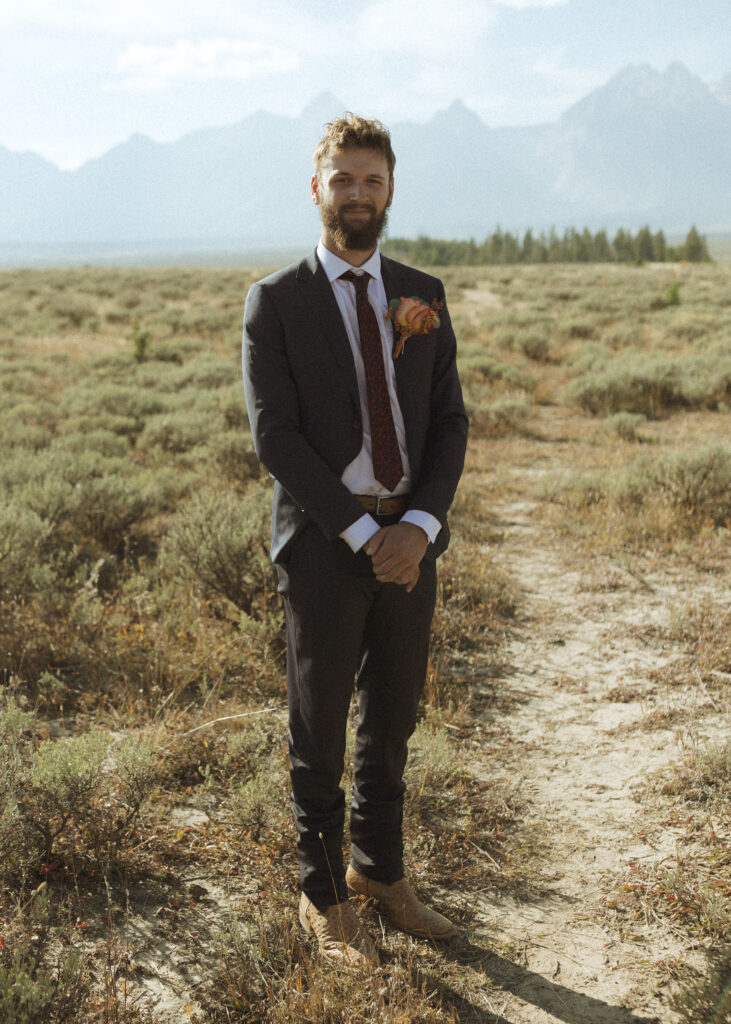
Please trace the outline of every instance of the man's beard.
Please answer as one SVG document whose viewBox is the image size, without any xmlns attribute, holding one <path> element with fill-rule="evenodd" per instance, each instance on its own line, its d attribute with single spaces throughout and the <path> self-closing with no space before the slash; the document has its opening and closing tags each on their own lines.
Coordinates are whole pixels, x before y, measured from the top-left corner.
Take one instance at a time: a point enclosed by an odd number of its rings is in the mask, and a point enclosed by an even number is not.
<svg viewBox="0 0 731 1024">
<path fill-rule="evenodd" d="M 380 216 L 370 204 L 371 216 L 367 222 L 354 225 L 347 222 L 345 216 L 349 209 L 362 209 L 364 204 L 357 204 L 347 205 L 338 209 L 322 204 L 321 209 L 321 216 L 323 224 L 339 249 L 346 251 L 363 251 L 374 248 L 386 226 L 388 210 L 386 206 Z"/>
</svg>

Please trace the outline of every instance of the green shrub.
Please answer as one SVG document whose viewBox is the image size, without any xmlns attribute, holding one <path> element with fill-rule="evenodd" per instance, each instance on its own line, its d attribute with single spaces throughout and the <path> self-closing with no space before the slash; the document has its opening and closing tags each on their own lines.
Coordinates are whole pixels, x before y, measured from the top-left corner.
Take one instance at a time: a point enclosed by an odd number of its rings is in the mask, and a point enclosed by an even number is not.
<svg viewBox="0 0 731 1024">
<path fill-rule="evenodd" d="M 516 347 L 527 357 L 539 362 L 547 360 L 549 353 L 549 343 L 545 334 L 539 331 L 534 331 L 528 330 L 517 333 L 515 341 Z"/>
<path fill-rule="evenodd" d="M 207 493 L 195 497 L 179 511 L 171 525 L 166 542 L 166 563 L 182 574 L 192 578 L 207 595 L 224 597 L 255 621 L 267 618 L 269 606 L 275 601 L 276 586 L 268 552 L 270 501 L 267 485 L 254 485 L 242 496 L 232 493 Z"/>
<path fill-rule="evenodd" d="M 0 947 L 0 1019 L 5 1024 L 53 1024 L 57 1021 L 75 1020 L 86 996 L 86 983 L 82 980 L 83 956 L 80 950 L 54 950 L 56 964 L 48 965 L 41 962 L 41 940 L 45 940 L 48 930 L 47 911 L 39 910 L 41 898 L 36 896 L 32 910 L 28 912 L 25 933 L 10 943 Z"/>
<path fill-rule="evenodd" d="M 43 741 L 36 746 L 28 736 L 29 718 L 20 714 L 12 699 L 0 692 L 0 735 L 6 739 L 0 750 L 0 805 L 4 808 L 0 823 L 0 876 L 13 875 L 42 867 L 65 850 L 103 867 L 121 856 L 143 802 L 157 779 L 152 744 L 132 736 L 115 745 L 108 733 L 92 732 L 66 739 Z"/>
<path fill-rule="evenodd" d="M 643 325 L 636 323 L 630 324 L 622 323 L 611 328 L 602 334 L 602 339 L 605 345 L 615 351 L 628 348 L 637 347 L 642 344 L 643 336 Z"/>
<path fill-rule="evenodd" d="M 260 464 L 253 447 L 253 443 L 250 435 L 241 430 L 238 429 L 219 434 L 208 441 L 208 447 L 226 479 L 239 484 L 247 485 L 250 481 L 259 478 L 261 471 Z"/>
<path fill-rule="evenodd" d="M 675 407 L 715 408 L 731 393 L 731 358 L 705 355 L 673 358 L 630 352 L 575 379 L 564 388 L 561 397 L 564 402 L 577 404 L 586 411 L 596 415 L 607 415 L 621 411 L 640 413 L 652 418 L 658 417 L 663 410 Z"/>
<path fill-rule="evenodd" d="M 670 505 L 692 517 L 709 520 L 716 525 L 723 525 L 731 519 L 731 449 L 709 446 L 695 452 L 676 452 L 667 454 L 647 468 L 651 483 Z"/>
<path fill-rule="evenodd" d="M 665 306 L 674 306 L 679 305 L 681 301 L 680 290 L 680 283 L 677 279 L 673 279 L 669 284 L 665 292 L 664 299 Z"/>
<path fill-rule="evenodd" d="M 72 452 L 59 446 L 40 452 L 31 463 L 10 462 L 3 471 L 15 480 L 17 504 L 30 510 L 57 533 L 63 524 L 72 536 L 66 536 L 66 544 L 82 544 L 91 539 L 110 550 L 117 550 L 132 525 L 156 513 L 159 505 L 158 488 L 154 482 L 144 483 L 139 479 L 122 475 L 128 467 L 124 459 L 106 457 L 95 451 Z"/>
<path fill-rule="evenodd" d="M 79 496 L 75 484 L 64 478 L 61 472 L 50 472 L 45 476 L 39 476 L 27 482 L 16 492 L 18 502 L 34 514 L 41 518 L 44 523 L 54 530 L 62 523 L 69 520 L 74 516 L 79 505 Z"/>
<path fill-rule="evenodd" d="M 62 434 L 54 440 L 51 446 L 54 451 L 72 452 L 76 455 L 86 452 L 95 452 L 104 457 L 120 459 L 124 458 L 130 453 L 130 445 L 128 440 L 112 430 L 97 427 L 86 431 L 68 432 Z"/>
<path fill-rule="evenodd" d="M 585 510 L 613 507 L 621 513 L 632 530 L 657 529 L 670 535 L 691 532 L 706 524 L 725 526 L 731 519 L 731 450 L 711 445 L 696 452 L 672 452 L 659 457 L 645 456 L 613 473 L 573 474 L 563 480 L 546 485 L 546 498 Z"/>
<path fill-rule="evenodd" d="M 587 342 L 575 353 L 569 357 L 568 363 L 574 372 L 583 374 L 602 370 L 610 364 L 614 358 L 612 353 L 602 344 L 595 342 Z"/>
<path fill-rule="evenodd" d="M 14 399 L 8 398 L 5 404 L 6 413 L 10 418 L 19 420 L 23 423 L 38 425 L 46 428 L 50 431 L 57 427 L 59 418 L 56 403 L 45 398 L 39 397 L 33 393 L 25 392 Z"/>
<path fill-rule="evenodd" d="M 106 416 L 122 417 L 126 421 L 133 421 L 135 431 L 141 430 L 147 417 L 164 412 L 166 408 L 164 398 L 134 386 L 110 381 L 100 384 L 97 375 L 93 375 L 82 385 L 68 388 L 63 394 L 60 401 L 60 410 L 63 416 L 76 417 L 83 416 L 102 419 Z"/>
<path fill-rule="evenodd" d="M 121 415 L 106 409 L 81 414 L 71 412 L 63 420 L 62 427 L 63 433 L 93 433 L 97 431 L 106 431 L 128 439 L 127 446 L 141 428 L 140 422 L 137 418 Z"/>
<path fill-rule="evenodd" d="M 531 391 L 535 386 L 535 380 L 528 374 L 513 364 L 501 362 L 486 352 L 480 351 L 468 350 L 459 358 L 459 367 L 461 376 L 468 387 L 471 378 L 486 381 L 501 381 L 513 388 Z"/>
<path fill-rule="evenodd" d="M 667 325 L 666 332 L 668 336 L 684 341 L 691 342 L 697 341 L 708 336 L 713 330 L 710 324 L 694 318 L 677 314 L 677 318 Z"/>
<path fill-rule="evenodd" d="M 203 355 L 186 363 L 178 372 L 179 387 L 191 387 L 197 389 L 214 389 L 238 382 L 240 377 L 240 367 L 237 361 L 211 355 Z"/>
<path fill-rule="evenodd" d="M 131 338 L 134 350 L 134 358 L 137 363 L 143 363 L 147 358 L 150 345 L 152 339 L 151 334 L 148 330 L 144 330 L 137 325 L 135 325 Z"/>
<path fill-rule="evenodd" d="M 229 388 L 221 388 L 218 393 L 220 410 L 226 425 L 230 429 L 236 429 L 242 431 L 248 431 L 249 427 L 248 417 L 242 389 L 238 382 Z"/>
<path fill-rule="evenodd" d="M 147 421 L 137 441 L 138 449 L 143 450 L 154 447 L 160 448 L 164 451 L 176 454 L 188 451 L 204 443 L 210 434 L 216 432 L 221 426 L 220 418 L 215 416 L 194 415 L 190 409 L 181 409 L 176 411 L 150 417 Z"/>
<path fill-rule="evenodd" d="M 607 415 L 620 411 L 639 413 L 655 418 L 664 408 L 682 404 L 681 385 L 677 370 L 672 360 L 647 357 L 636 357 L 631 361 L 608 363 L 604 368 L 580 377 L 567 385 L 560 396 L 564 402 L 575 403 L 585 410 L 595 415 Z"/>
<path fill-rule="evenodd" d="M 630 442 L 634 442 L 639 440 L 636 432 L 638 427 L 646 421 L 646 417 L 642 414 L 626 412 L 619 412 L 607 418 L 604 425 L 606 432 L 614 434 L 622 440 Z"/>
<path fill-rule="evenodd" d="M 570 339 L 586 339 L 591 338 L 594 334 L 596 329 L 595 325 L 592 321 L 586 320 L 572 319 L 565 323 L 559 323 L 559 331 Z"/>
<path fill-rule="evenodd" d="M 252 838 L 257 842 L 266 825 L 276 821 L 281 824 L 285 804 L 283 783 L 272 774 L 271 769 L 265 769 L 246 781 L 230 789 L 227 801 L 234 824 L 252 834 Z"/>
<path fill-rule="evenodd" d="M 157 343 L 151 355 L 152 359 L 163 362 L 179 364 L 183 364 L 185 360 L 204 351 L 206 346 L 200 339 L 184 338 L 170 338 Z M 159 373 L 159 367 L 155 371 Z"/>
<path fill-rule="evenodd" d="M 0 599 L 15 598 L 24 599 L 34 592 L 50 586 L 55 575 L 47 562 L 52 526 L 35 512 L 14 502 L 0 502 Z"/>
<path fill-rule="evenodd" d="M 687 405 L 692 408 L 724 409 L 731 395 L 731 347 L 719 345 L 716 347 L 710 347 L 703 355 L 689 356 L 679 360 L 679 371 L 682 376 L 682 394 Z"/>
<path fill-rule="evenodd" d="M 465 407 L 470 420 L 470 428 L 473 436 L 497 437 L 525 434 L 525 425 L 532 408 L 530 400 L 524 395 L 506 395 L 490 400 L 475 400 L 468 393 L 465 399 Z"/>
<path fill-rule="evenodd" d="M 98 325 L 97 307 L 94 303 L 85 301 L 74 295 L 63 293 L 50 298 L 44 305 L 44 313 L 55 330 L 77 329 L 83 326 L 90 329 L 95 329 Z"/>
</svg>

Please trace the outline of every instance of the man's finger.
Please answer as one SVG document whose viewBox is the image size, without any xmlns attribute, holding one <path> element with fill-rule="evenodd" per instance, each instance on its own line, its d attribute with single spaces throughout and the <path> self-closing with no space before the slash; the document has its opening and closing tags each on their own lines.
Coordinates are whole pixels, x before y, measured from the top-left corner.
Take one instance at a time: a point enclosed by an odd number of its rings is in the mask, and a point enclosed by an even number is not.
<svg viewBox="0 0 731 1024">
<path fill-rule="evenodd" d="M 377 579 L 381 579 L 385 577 L 392 579 L 412 573 L 417 568 L 412 561 L 399 559 L 395 559 L 377 566 L 373 565 L 373 571 Z"/>
<path fill-rule="evenodd" d="M 416 576 L 408 583 L 405 586 L 406 592 L 409 593 L 413 590 L 418 580 L 420 574 L 418 570 L 417 571 Z"/>
<path fill-rule="evenodd" d="M 384 528 L 381 528 L 364 544 L 363 549 L 368 556 L 373 556 L 381 547 L 385 538 Z"/>
<path fill-rule="evenodd" d="M 387 552 L 379 551 L 372 561 L 375 572 L 387 570 L 397 565 L 407 566 L 411 562 L 398 552 Z"/>
<path fill-rule="evenodd" d="M 376 578 L 381 582 L 394 582 L 402 585 L 410 581 L 418 571 L 413 565 L 399 563 L 386 570 L 376 573 Z"/>
</svg>

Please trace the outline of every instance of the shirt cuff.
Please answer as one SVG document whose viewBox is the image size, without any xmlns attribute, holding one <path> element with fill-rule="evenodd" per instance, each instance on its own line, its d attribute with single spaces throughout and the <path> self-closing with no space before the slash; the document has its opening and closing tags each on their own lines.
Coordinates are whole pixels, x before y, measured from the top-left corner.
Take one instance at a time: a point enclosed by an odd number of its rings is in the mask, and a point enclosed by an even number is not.
<svg viewBox="0 0 731 1024">
<path fill-rule="evenodd" d="M 423 529 L 432 544 L 434 542 L 441 529 L 441 524 L 438 519 L 429 513 L 415 509 L 409 509 L 401 518 L 400 522 L 409 522 Z"/>
<path fill-rule="evenodd" d="M 366 513 L 338 535 L 346 542 L 353 552 L 359 551 L 362 546 L 379 530 L 379 526 L 370 514 Z"/>
</svg>

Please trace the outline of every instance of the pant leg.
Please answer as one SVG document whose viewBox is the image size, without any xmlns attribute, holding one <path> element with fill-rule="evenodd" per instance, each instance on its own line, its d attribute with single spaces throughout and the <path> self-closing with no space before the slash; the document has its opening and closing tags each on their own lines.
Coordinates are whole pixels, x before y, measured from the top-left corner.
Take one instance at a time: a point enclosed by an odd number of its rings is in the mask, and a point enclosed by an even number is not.
<svg viewBox="0 0 731 1024">
<path fill-rule="evenodd" d="M 287 681 L 289 708 L 289 745 L 293 816 L 297 832 L 297 847 L 301 886 L 306 895 L 320 908 L 347 899 L 342 856 L 342 840 L 344 820 L 344 795 L 340 786 L 345 748 L 348 712 L 356 675 L 362 656 L 364 629 L 377 587 L 369 559 L 362 553 L 354 554 L 342 540 L 328 541 L 315 525 L 307 527 L 293 545 L 285 566 L 278 566 L 280 589 L 284 599 L 287 636 Z"/>
<path fill-rule="evenodd" d="M 428 664 L 429 634 L 436 598 L 436 567 L 434 562 L 424 560 L 416 587 L 409 593 L 395 584 L 381 584 L 368 614 L 365 633 L 368 655 L 358 678 L 359 716 L 355 748 L 353 797 L 350 822 L 352 863 L 359 872 L 375 880 L 389 884 L 403 877 L 403 848 L 402 827 L 404 791 L 403 773 L 407 756 L 407 741 L 415 728 L 418 706 L 424 687 Z"/>
</svg>

